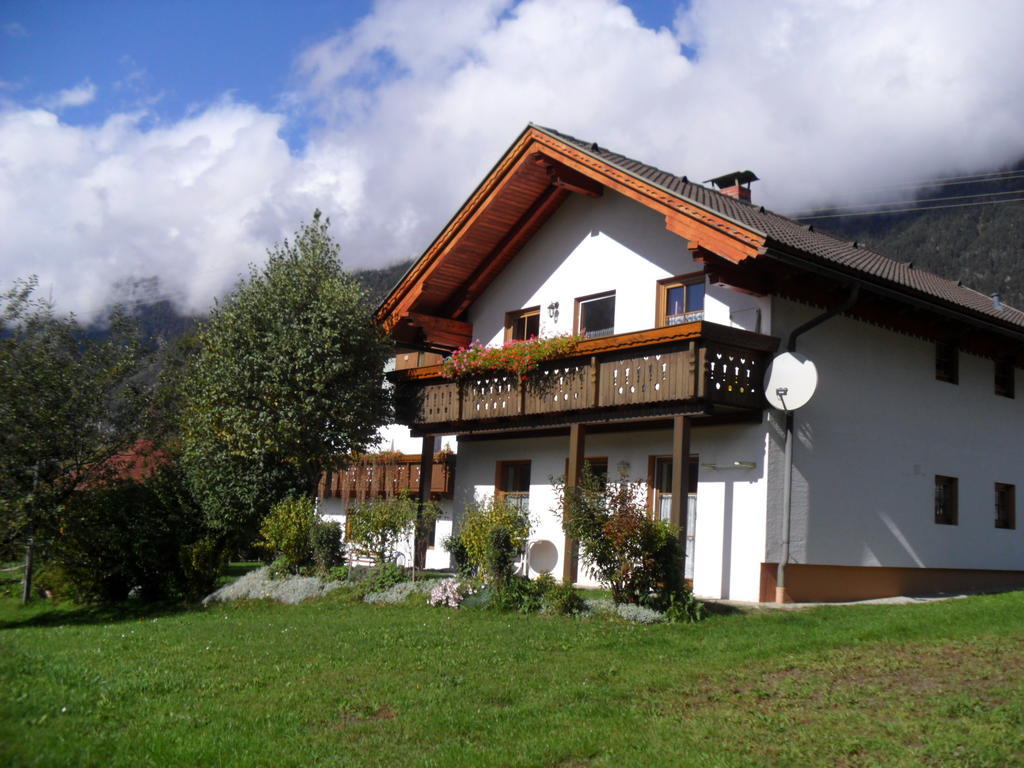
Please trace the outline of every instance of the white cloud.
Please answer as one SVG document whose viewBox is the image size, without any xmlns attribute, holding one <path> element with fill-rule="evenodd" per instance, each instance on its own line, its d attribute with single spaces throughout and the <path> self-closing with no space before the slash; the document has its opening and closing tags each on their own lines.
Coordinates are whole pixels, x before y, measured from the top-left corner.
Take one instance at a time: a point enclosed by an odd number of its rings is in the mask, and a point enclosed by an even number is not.
<svg viewBox="0 0 1024 768">
<path fill-rule="evenodd" d="M 0 25 L 0 29 L 7 37 L 27 37 L 29 33 L 25 26 L 18 22 L 9 22 Z"/>
<path fill-rule="evenodd" d="M 122 276 L 156 274 L 200 309 L 252 261 L 319 207 L 330 217 L 349 266 L 379 266 L 414 256 L 424 247 L 529 120 L 555 127 L 697 180 L 744 167 L 759 173 L 754 199 L 783 211 L 850 195 L 867 186 L 998 165 L 1024 156 L 1024 77 L 1016 53 L 1024 48 L 1024 3 L 994 0 L 970 3 L 780 0 L 695 1 L 670 31 L 642 28 L 628 9 L 612 0 L 544 0 L 469 2 L 390 0 L 356 25 L 308 49 L 297 61 L 298 86 L 279 115 L 227 100 L 197 110 L 178 122 L 149 127 L 142 115 L 113 115 L 100 127 L 71 127 L 49 112 L 9 106 L 0 115 L 0 227 L 6 234 L 0 281 L 35 271 L 59 300 L 79 310 L 97 305 L 109 283 Z M 323 123 L 300 152 L 290 152 L 279 132 L 290 114 L 318 115 Z M 682 56 L 683 44 L 698 50 L 694 62 Z"/>
<path fill-rule="evenodd" d="M 70 107 L 78 107 L 87 105 L 95 100 L 97 92 L 97 86 L 88 79 L 72 87 L 62 90 L 50 97 L 44 99 L 42 103 L 46 108 L 57 111 Z"/>
</svg>

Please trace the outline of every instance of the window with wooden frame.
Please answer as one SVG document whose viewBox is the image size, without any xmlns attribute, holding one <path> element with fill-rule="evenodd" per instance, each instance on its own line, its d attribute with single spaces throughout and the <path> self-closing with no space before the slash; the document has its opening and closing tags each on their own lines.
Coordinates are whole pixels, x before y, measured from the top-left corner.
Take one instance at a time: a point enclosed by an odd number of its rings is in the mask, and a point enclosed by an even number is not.
<svg viewBox="0 0 1024 768">
<path fill-rule="evenodd" d="M 664 327 L 703 320 L 705 295 L 705 277 L 703 272 L 686 275 L 658 281 L 656 303 L 656 327 Z"/>
<path fill-rule="evenodd" d="M 495 489 L 497 498 L 504 500 L 524 513 L 528 513 L 529 499 L 531 462 L 527 460 L 520 460 L 516 461 L 497 461 Z"/>
<path fill-rule="evenodd" d="M 1004 529 L 1015 529 L 1015 488 L 1014 484 L 995 483 L 995 528 Z"/>
<path fill-rule="evenodd" d="M 958 383 L 958 364 L 959 356 L 956 344 L 951 342 L 937 342 L 935 350 L 935 378 L 940 381 L 956 384 Z"/>
<path fill-rule="evenodd" d="M 597 338 L 614 334 L 615 304 L 615 291 L 598 294 L 577 298 L 575 309 L 574 332 L 582 335 L 586 338 Z"/>
<path fill-rule="evenodd" d="M 1015 397 L 1015 370 L 1013 361 L 1009 360 L 999 360 L 995 362 L 995 388 L 994 390 L 996 395 L 1006 397 L 1011 399 Z"/>
<path fill-rule="evenodd" d="M 671 517 L 671 488 L 673 460 L 671 456 L 649 456 L 648 479 L 650 513 L 653 517 L 669 522 Z M 692 500 L 696 497 L 699 468 L 699 456 L 691 455 L 688 462 L 688 495 Z"/>
<path fill-rule="evenodd" d="M 935 524 L 952 525 L 958 525 L 958 479 L 955 477 L 935 475 L 934 502 Z"/>
<path fill-rule="evenodd" d="M 540 306 L 523 309 L 506 313 L 504 341 L 521 341 L 539 337 Z"/>
</svg>

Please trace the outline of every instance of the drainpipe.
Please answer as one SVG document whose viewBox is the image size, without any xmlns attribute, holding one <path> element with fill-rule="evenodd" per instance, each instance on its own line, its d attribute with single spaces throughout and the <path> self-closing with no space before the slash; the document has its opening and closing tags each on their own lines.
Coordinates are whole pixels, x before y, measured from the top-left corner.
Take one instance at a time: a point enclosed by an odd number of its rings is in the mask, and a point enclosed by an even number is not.
<svg viewBox="0 0 1024 768">
<path fill-rule="evenodd" d="M 785 568 L 790 556 L 790 532 L 793 453 L 794 411 L 786 410 L 785 418 L 784 480 L 782 510 L 782 554 L 777 569 L 775 603 L 788 603 L 785 582 Z M 835 316 L 849 310 L 856 302 L 859 296 L 859 285 L 853 285 L 847 298 L 843 303 L 810 320 L 790 332 L 785 350 L 791 353 L 796 351 L 796 342 L 798 337 Z"/>
</svg>

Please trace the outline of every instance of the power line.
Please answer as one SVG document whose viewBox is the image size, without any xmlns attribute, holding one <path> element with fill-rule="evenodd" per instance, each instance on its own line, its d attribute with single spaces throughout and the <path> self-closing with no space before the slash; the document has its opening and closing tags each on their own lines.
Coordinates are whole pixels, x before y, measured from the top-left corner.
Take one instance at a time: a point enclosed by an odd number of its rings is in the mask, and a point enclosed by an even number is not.
<svg viewBox="0 0 1024 768">
<path fill-rule="evenodd" d="M 992 200 L 973 203 L 961 203 L 949 205 L 941 205 L 879 210 L 860 212 L 854 212 L 816 216 L 791 217 L 797 220 L 808 220 L 840 218 L 856 216 L 882 215 L 896 213 L 912 212 L 945 209 L 969 207 L 983 205 L 993 205 L 1024 202 L 1024 196 L 1018 198 L 1002 200 Z"/>
<path fill-rule="evenodd" d="M 961 200 L 1017 194 L 1024 192 L 1024 189 L 1018 189 L 998 192 L 976 193 L 968 195 L 946 196 L 927 198 L 919 198 L 912 201 L 902 200 L 896 200 L 837 206 L 815 209 L 815 211 L 826 212 L 851 210 L 859 208 L 871 208 L 875 210 L 880 210 L 879 206 L 906 204 L 911 201 L 915 204 L 922 203 L 956 200 Z M 814 212 L 809 211 L 805 213 L 794 214 L 795 218 L 808 217 L 814 217 Z"/>
<path fill-rule="evenodd" d="M 878 190 L 908 187 L 915 187 L 919 188 L 956 182 L 965 183 L 982 183 L 1000 181 L 1024 176 L 1024 170 L 1016 169 L 988 172 L 985 173 L 946 177 L 942 177 L 912 181 L 898 182 L 892 184 L 861 188 L 865 190 Z"/>
</svg>

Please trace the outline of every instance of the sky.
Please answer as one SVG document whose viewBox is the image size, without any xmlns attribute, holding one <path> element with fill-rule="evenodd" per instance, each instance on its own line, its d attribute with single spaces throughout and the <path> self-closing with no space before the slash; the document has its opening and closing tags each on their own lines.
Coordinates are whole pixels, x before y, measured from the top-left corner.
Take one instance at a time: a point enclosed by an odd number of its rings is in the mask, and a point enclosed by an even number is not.
<svg viewBox="0 0 1024 768">
<path fill-rule="evenodd" d="M 112 1 L 0 0 L 0 290 L 33 273 L 58 307 L 89 319 L 128 281 L 157 277 L 159 291 L 190 311 L 203 312 L 275 244 L 291 234 L 319 208 L 330 219 L 346 268 L 383 267 L 419 255 L 529 121 L 543 124 L 696 180 L 749 168 L 762 179 L 753 186 L 754 201 L 781 212 L 873 199 L 885 186 L 1000 167 L 1024 158 L 1024 4 L 1018 0 L 627 0 L 298 0 Z"/>
</svg>

